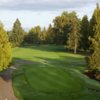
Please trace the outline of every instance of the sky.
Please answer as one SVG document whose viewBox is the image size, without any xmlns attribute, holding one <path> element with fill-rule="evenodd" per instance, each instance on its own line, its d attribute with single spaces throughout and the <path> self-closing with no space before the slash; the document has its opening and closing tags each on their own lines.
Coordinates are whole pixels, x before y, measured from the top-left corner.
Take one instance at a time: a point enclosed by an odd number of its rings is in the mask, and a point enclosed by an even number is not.
<svg viewBox="0 0 100 100">
<path fill-rule="evenodd" d="M 0 20 L 3 24 L 6 30 L 11 30 L 13 26 L 13 24 L 18 17 L 21 23 L 23 28 L 25 29 L 29 29 L 35 26 L 40 25 L 42 27 L 47 27 L 51 22 L 52 24 L 53 19 L 57 16 L 58 16 L 64 11 L 69 11 L 67 12 L 75 11 L 77 12 L 77 16 L 80 18 L 82 18 L 82 16 L 86 14 L 90 19 L 91 17 L 93 12 L 96 6 L 97 1 L 100 5 L 100 0 L 0 0 Z"/>
</svg>

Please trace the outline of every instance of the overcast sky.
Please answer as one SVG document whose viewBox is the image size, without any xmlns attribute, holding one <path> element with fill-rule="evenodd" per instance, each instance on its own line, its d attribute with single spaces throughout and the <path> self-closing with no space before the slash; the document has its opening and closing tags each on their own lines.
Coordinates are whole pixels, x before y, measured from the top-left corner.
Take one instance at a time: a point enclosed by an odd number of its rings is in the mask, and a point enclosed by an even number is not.
<svg viewBox="0 0 100 100">
<path fill-rule="evenodd" d="M 29 28 L 33 27 L 37 25 L 40 25 L 42 27 L 46 26 L 46 27 L 51 23 L 54 18 L 62 13 L 62 11 L 73 11 L 73 10 L 77 12 L 77 14 L 80 18 L 85 14 L 87 14 L 90 19 L 90 15 L 91 16 L 96 5 L 96 2 L 100 3 L 100 0 L 0 0 L 0 19 L 3 23 L 6 29 L 11 29 L 14 21 L 17 19 L 15 18 L 19 18 L 21 22 L 23 27 L 25 28 Z"/>
</svg>

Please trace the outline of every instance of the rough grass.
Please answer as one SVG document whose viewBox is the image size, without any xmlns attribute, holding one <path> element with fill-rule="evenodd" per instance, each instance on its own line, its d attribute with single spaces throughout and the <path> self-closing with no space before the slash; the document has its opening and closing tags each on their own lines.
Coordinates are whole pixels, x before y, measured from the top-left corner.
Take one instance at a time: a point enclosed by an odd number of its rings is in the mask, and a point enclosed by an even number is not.
<svg viewBox="0 0 100 100">
<path fill-rule="evenodd" d="M 46 45 L 44 46 L 34 46 L 19 48 L 15 48 L 13 52 L 14 62 L 16 63 L 17 60 L 25 62 L 32 62 L 29 64 L 30 63 L 26 63 L 22 65 L 18 64 L 21 66 L 15 72 L 13 75 L 13 86 L 16 96 L 20 97 L 19 98 L 19 100 L 99 100 L 100 98 L 100 93 L 95 91 L 96 90 L 100 90 L 100 83 L 94 80 L 89 79 L 88 77 L 82 74 L 83 70 L 86 68 L 86 64 L 84 58 L 84 56 L 80 55 L 76 55 L 69 53 L 68 54 L 62 46 L 50 46 Z"/>
</svg>

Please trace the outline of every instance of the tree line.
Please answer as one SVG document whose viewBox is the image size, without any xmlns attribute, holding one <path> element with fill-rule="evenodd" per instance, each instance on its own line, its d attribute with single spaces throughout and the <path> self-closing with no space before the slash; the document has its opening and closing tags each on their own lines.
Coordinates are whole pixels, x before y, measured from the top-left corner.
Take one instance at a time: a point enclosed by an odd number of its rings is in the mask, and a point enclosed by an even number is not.
<svg viewBox="0 0 100 100">
<path fill-rule="evenodd" d="M 10 46 L 14 47 L 23 45 L 28 44 L 32 44 L 30 45 L 37 44 L 52 44 L 61 45 L 65 45 L 67 50 L 71 50 L 75 53 L 77 53 L 77 51 L 81 51 L 88 52 L 89 56 L 86 59 L 88 65 L 91 70 L 95 70 L 100 71 L 100 10 L 99 5 L 98 3 L 92 15 L 91 19 L 88 19 L 87 15 L 85 15 L 81 18 L 83 19 L 78 18 L 76 11 L 75 13 L 74 11 L 69 13 L 70 12 L 65 11 L 60 15 L 56 17 L 55 18 L 53 21 L 53 25 L 50 24 L 47 29 L 44 26 L 43 30 L 40 26 L 36 26 L 32 28 L 27 32 L 25 32 L 20 23 L 19 19 L 15 19 L 17 20 L 14 22 L 12 30 L 7 32 L 8 36 L 3 34 L 6 34 L 2 26 L 0 26 L 0 51 L 2 51 L 2 48 L 6 47 L 9 48 L 7 52 L 9 56 L 8 58 L 9 58 L 8 62 L 10 62 L 11 58 L 10 50 L 11 48 Z M 3 57 L 5 57 L 5 55 L 0 55 L 0 59 L 3 59 Z M 0 66 L 5 66 L 4 64 L 0 62 L 1 64 Z M 10 40 L 11 46 L 9 43 Z M 6 59 L 4 59 L 4 60 L 8 60 Z M 4 38 L 3 40 L 1 39 Z M 5 64 L 7 65 L 6 62 Z M 9 42 L 8 40 L 9 38 Z M 6 45 L 3 45 L 4 44 Z M 0 60 L 1 61 L 3 60 Z"/>
<path fill-rule="evenodd" d="M 44 26 L 43 30 L 40 26 L 36 26 L 30 29 L 29 32 L 25 32 L 20 23 L 19 19 L 16 20 L 13 26 L 13 29 L 10 31 L 8 33 L 10 41 L 14 47 L 17 46 L 19 46 L 23 44 L 51 44 L 62 45 L 66 45 L 66 48 L 70 50 L 73 50 L 75 54 L 78 51 L 76 50 L 81 50 L 88 51 L 90 46 L 89 37 L 93 37 L 93 35 L 91 31 L 93 29 L 92 26 L 94 25 L 93 20 L 94 20 L 92 17 L 91 21 L 89 21 L 87 15 L 84 15 L 81 21 L 78 17 L 75 11 L 69 13 L 65 11 L 61 14 L 62 15 L 56 17 L 53 21 L 53 25 L 50 24 L 47 29 Z"/>
</svg>

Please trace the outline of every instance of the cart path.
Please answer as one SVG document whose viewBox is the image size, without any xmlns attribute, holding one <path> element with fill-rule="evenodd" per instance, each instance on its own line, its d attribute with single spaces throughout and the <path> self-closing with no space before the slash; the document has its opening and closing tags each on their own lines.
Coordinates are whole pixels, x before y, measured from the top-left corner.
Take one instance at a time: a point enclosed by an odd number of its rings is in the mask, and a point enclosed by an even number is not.
<svg viewBox="0 0 100 100">
<path fill-rule="evenodd" d="M 0 72 L 0 100 L 19 100 L 17 98 L 14 94 L 12 86 L 12 73 L 14 69 L 15 68 L 11 67 L 9 68 L 5 71 L 4 72 Z"/>
<path fill-rule="evenodd" d="M 15 61 L 13 66 L 10 67 L 6 70 L 2 72 L 0 72 L 0 100 L 18 100 L 18 99 L 14 94 L 13 88 L 12 85 L 12 74 L 16 69 L 22 65 L 27 64 L 33 64 L 33 62 L 25 60 L 17 59 L 15 60 L 17 61 Z"/>
</svg>

